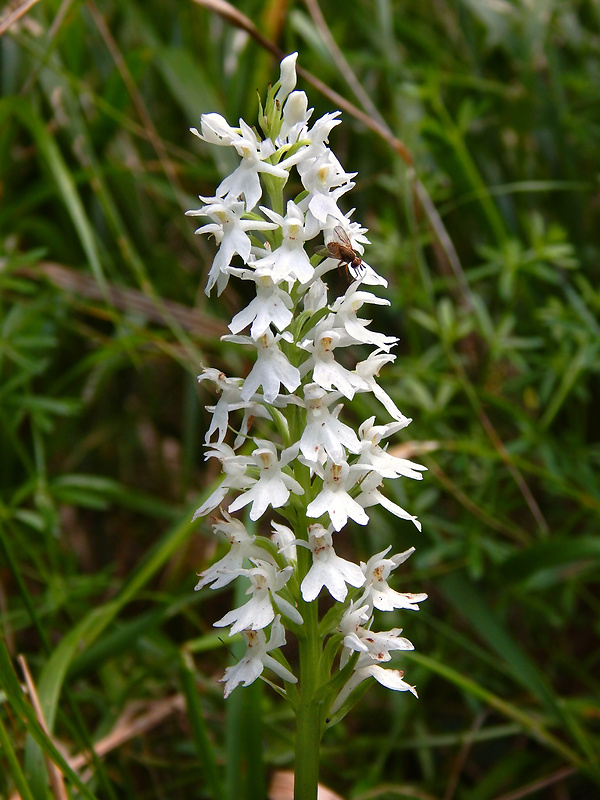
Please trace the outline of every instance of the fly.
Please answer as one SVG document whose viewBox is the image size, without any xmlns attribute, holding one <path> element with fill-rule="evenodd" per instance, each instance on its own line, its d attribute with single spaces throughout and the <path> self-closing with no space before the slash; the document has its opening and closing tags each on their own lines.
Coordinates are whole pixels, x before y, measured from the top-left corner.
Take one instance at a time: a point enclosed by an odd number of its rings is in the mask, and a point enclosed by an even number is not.
<svg viewBox="0 0 600 800">
<path fill-rule="evenodd" d="M 345 230 L 340 226 L 336 226 L 333 231 L 334 239 L 327 243 L 325 248 L 318 251 L 318 254 L 327 257 L 338 259 L 338 271 L 345 281 L 348 286 L 353 282 L 364 269 L 361 257 L 353 248 L 350 240 Z"/>
</svg>

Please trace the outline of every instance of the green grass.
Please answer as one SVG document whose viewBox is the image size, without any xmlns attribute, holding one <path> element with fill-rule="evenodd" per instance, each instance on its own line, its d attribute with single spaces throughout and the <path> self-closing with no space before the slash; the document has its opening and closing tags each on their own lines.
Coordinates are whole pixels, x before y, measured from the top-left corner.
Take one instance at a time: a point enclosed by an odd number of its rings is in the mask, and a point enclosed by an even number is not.
<svg viewBox="0 0 600 800">
<path fill-rule="evenodd" d="M 418 458 L 430 468 L 422 484 L 395 491 L 424 524 L 422 534 L 381 512 L 347 544 L 360 559 L 394 542 L 394 552 L 416 546 L 401 585 L 431 595 L 419 614 L 395 619 L 417 648 L 404 658 L 407 678 L 419 688 L 420 701 L 375 687 L 324 741 L 322 780 L 346 798 L 539 798 L 592 798 L 600 792 L 600 512 L 600 271 L 598 167 L 600 160 L 600 12 L 593 2 L 407 2 L 353 0 L 343 9 L 331 0 L 320 6 L 340 53 L 325 43 L 307 4 L 242 0 L 235 5 L 283 52 L 299 51 L 299 64 L 370 117 L 380 115 L 379 133 L 346 110 L 330 144 L 346 168 L 359 174 L 349 202 L 372 233 L 367 259 L 388 277 L 391 308 L 378 311 L 374 327 L 401 338 L 397 361 L 381 373 L 382 384 L 413 422 L 403 438 L 436 445 Z M 224 701 L 217 679 L 233 657 L 210 626 L 231 604 L 229 592 L 193 592 L 195 577 L 215 556 L 212 536 L 190 517 L 217 475 L 201 453 L 210 395 L 195 385 L 201 362 L 241 376 L 249 367 L 217 337 L 244 300 L 234 290 L 208 302 L 202 290 L 213 251 L 183 212 L 214 188 L 232 164 L 188 133 L 205 111 L 256 120 L 256 93 L 278 78 L 277 60 L 258 42 L 196 2 L 59 3 L 53 0 L 33 6 L 0 38 L 0 627 L 0 795 L 39 799 L 57 795 L 44 755 L 62 768 L 72 797 L 262 799 L 273 771 L 291 764 L 294 734 L 287 709 L 260 682 Z M 88 765 L 63 763 L 118 730 L 124 734 Z M 317 116 L 339 105 L 301 80 Z M 26 660 L 49 734 L 42 730 L 18 656 Z M 339 55 L 346 59 L 373 108 L 362 109 Z M 356 420 L 377 412 L 357 396 Z M 389 131 L 406 147 L 401 154 L 390 146 Z"/>
</svg>

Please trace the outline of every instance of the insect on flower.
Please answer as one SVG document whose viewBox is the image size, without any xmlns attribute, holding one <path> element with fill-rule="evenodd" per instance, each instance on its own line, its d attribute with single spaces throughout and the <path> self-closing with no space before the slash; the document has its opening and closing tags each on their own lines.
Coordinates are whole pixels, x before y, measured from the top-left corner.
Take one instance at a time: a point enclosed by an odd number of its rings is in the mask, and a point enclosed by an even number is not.
<svg viewBox="0 0 600 800">
<path fill-rule="evenodd" d="M 318 254 L 326 257 L 338 259 L 338 271 L 348 286 L 359 276 L 364 269 L 361 257 L 353 248 L 350 240 L 345 230 L 340 226 L 336 226 L 333 231 L 334 239 L 327 243 L 325 248 L 318 250 Z"/>
</svg>

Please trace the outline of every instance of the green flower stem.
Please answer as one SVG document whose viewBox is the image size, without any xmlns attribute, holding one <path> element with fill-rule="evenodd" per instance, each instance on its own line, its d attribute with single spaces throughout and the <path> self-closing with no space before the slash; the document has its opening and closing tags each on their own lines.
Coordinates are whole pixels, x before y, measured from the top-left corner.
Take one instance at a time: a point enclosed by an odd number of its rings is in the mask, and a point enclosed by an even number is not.
<svg viewBox="0 0 600 800">
<path fill-rule="evenodd" d="M 301 634 L 298 638 L 299 652 L 299 700 L 296 713 L 296 733 L 295 758 L 294 800 L 317 800 L 321 727 L 321 704 L 314 699 L 320 687 L 321 643 L 319 632 L 318 602 L 306 603 L 298 591 L 297 604 L 304 621 Z M 283 193 L 284 182 L 264 173 L 262 179 L 268 195 L 271 209 L 282 215 L 286 214 Z M 290 441 L 299 441 L 306 421 L 306 413 L 301 414 L 294 408 L 288 418 L 290 428 Z M 306 548 L 298 547 L 298 587 L 312 565 L 312 556 Z M 298 464 L 296 477 L 304 487 L 306 494 L 304 498 L 306 505 L 310 500 L 310 480 L 308 467 L 300 469 Z M 307 539 L 308 521 L 304 513 L 299 513 L 294 527 L 299 538 Z M 269 129 L 268 133 L 273 139 L 278 131 Z M 293 359 L 292 352 L 287 354 Z M 297 341 L 294 346 L 297 352 Z"/>
<path fill-rule="evenodd" d="M 314 700 L 320 685 L 319 673 L 321 653 L 321 645 L 318 627 L 318 610 L 316 602 L 305 603 L 302 599 L 299 603 L 299 608 L 304 620 L 303 631 L 305 635 L 299 639 L 299 660 L 300 664 L 299 697 L 296 720 L 295 772 L 294 800 L 317 800 L 318 783 L 321 721 L 321 704 Z"/>
</svg>

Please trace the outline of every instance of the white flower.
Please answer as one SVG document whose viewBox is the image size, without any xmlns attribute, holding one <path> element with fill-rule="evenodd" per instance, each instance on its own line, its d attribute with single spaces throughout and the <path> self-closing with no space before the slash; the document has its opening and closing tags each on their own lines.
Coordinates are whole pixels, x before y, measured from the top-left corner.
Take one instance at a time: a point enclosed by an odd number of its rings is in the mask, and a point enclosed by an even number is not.
<svg viewBox="0 0 600 800">
<path fill-rule="evenodd" d="M 315 122 L 309 132 L 310 145 L 305 157 L 308 166 L 310 164 L 309 157 L 315 160 L 322 154 L 330 151 L 326 146 L 332 129 L 341 123 L 340 117 L 341 111 L 327 112 Z M 339 169 L 343 172 L 338 160 Z"/>
<path fill-rule="evenodd" d="M 280 85 L 276 95 L 276 101 L 282 104 L 296 86 L 296 62 L 299 54 L 295 52 L 287 56 L 281 61 L 280 68 Z"/>
<path fill-rule="evenodd" d="M 347 682 L 332 705 L 330 711 L 332 715 L 340 708 L 351 693 L 359 684 L 368 678 L 372 677 L 385 687 L 397 691 L 409 691 L 416 697 L 418 697 L 415 687 L 410 685 L 403 680 L 404 675 L 403 671 L 399 670 L 386 669 L 376 664 L 373 664 L 369 655 L 365 653 L 359 656 L 355 669 Z"/>
<path fill-rule="evenodd" d="M 193 134 L 202 140 L 214 145 L 225 146 L 230 146 L 240 132 L 230 126 L 222 115 L 215 112 L 201 115 L 201 133 L 194 127 L 189 129 Z"/>
<path fill-rule="evenodd" d="M 348 659 L 351 650 L 355 649 L 362 650 L 367 650 L 360 645 L 356 634 L 363 623 L 368 623 L 369 619 L 369 608 L 367 604 L 362 604 L 356 601 L 351 603 L 342 616 L 338 629 L 344 636 L 344 646 L 346 650 L 342 654 L 342 661 L 340 664 L 340 669 L 344 666 Z M 358 642 L 358 647 L 352 646 Z"/>
<path fill-rule="evenodd" d="M 255 268 L 269 268 L 274 282 L 278 283 L 284 280 L 297 280 L 303 283 L 309 282 L 314 274 L 314 269 L 304 248 L 304 243 L 307 238 L 304 223 L 304 215 L 296 204 L 291 199 L 287 204 L 287 212 L 285 217 L 261 205 L 261 211 L 277 225 L 281 227 L 283 238 L 279 247 L 254 263 Z"/>
<path fill-rule="evenodd" d="M 212 414 L 211 422 L 205 437 L 205 444 L 210 443 L 211 436 L 216 430 L 218 434 L 217 442 L 222 443 L 227 432 L 230 411 L 241 409 L 247 404 L 241 400 L 242 379 L 238 378 L 227 378 L 225 374 L 214 368 L 203 368 L 203 372 L 198 377 L 199 384 L 205 380 L 212 381 L 221 393 L 220 397 L 215 406 L 206 407 Z"/>
<path fill-rule="evenodd" d="M 330 150 L 326 149 L 323 153 L 311 162 L 306 160 L 298 165 L 298 169 L 304 188 L 308 191 L 308 195 L 300 203 L 302 210 L 307 209 L 306 224 L 307 230 L 312 234 L 326 226 L 329 216 L 336 220 L 340 220 L 344 217 L 337 205 L 338 199 L 355 185 L 351 179 L 358 173 L 345 173 L 338 160 Z"/>
<path fill-rule="evenodd" d="M 301 175 L 306 173 L 317 163 L 318 159 L 324 156 L 331 159 L 338 173 L 343 174 L 343 169 L 340 163 L 326 145 L 331 130 L 341 123 L 340 117 L 341 111 L 327 113 L 314 123 L 309 132 L 304 125 L 299 131 L 298 137 L 308 141 L 308 145 L 302 149 L 302 158 L 298 163 L 298 171 Z M 296 99 L 292 93 L 284 110 L 284 123 L 282 127 L 282 133 L 285 125 L 289 128 L 288 141 L 291 141 L 291 133 L 294 119 L 300 122 L 301 109 L 304 105 L 300 98 Z M 339 209 L 335 216 L 341 220 L 345 217 Z M 287 107 L 291 100 L 297 108 L 290 108 L 289 113 Z M 309 213 L 312 228 L 316 221 L 314 217 Z M 306 123 L 312 112 L 312 108 L 306 114 Z M 315 233 L 319 230 L 318 224 L 315 229 Z"/>
<path fill-rule="evenodd" d="M 256 340 L 265 334 L 272 323 L 281 332 L 289 325 L 293 317 L 292 311 L 293 303 L 289 295 L 274 282 L 268 270 L 262 269 L 240 271 L 241 277 L 247 280 L 253 280 L 256 285 L 256 296 L 245 309 L 236 314 L 229 325 L 230 329 L 235 335 L 252 323 L 250 333 L 251 337 Z"/>
<path fill-rule="evenodd" d="M 193 516 L 192 521 L 210 512 L 220 505 L 230 488 L 242 490 L 252 485 L 253 480 L 245 475 L 246 469 L 249 462 L 249 458 L 238 454 L 228 445 L 224 443 L 217 443 L 210 446 L 205 455 L 205 460 L 214 457 L 218 458 L 221 462 L 225 477 L 219 486 L 196 511 Z"/>
<path fill-rule="evenodd" d="M 376 471 L 372 471 L 361 483 L 361 493 L 357 498 L 357 503 L 366 508 L 374 505 L 379 504 L 398 517 L 407 520 L 412 521 L 419 531 L 421 530 L 421 525 L 416 516 L 411 515 L 406 511 L 380 493 L 378 488 L 382 482 L 381 476 Z"/>
<path fill-rule="evenodd" d="M 225 682 L 224 697 L 228 697 L 236 686 L 241 682 L 245 686 L 252 684 L 262 673 L 265 667 L 269 668 L 285 681 L 293 683 L 297 683 L 297 678 L 285 667 L 268 655 L 269 651 L 279 648 L 286 643 L 285 633 L 278 614 L 272 624 L 269 642 L 266 642 L 266 636 L 263 630 L 242 631 L 242 635 L 247 644 L 246 654 L 237 664 L 226 668 L 224 676 L 220 681 Z"/>
<path fill-rule="evenodd" d="M 220 246 L 209 272 L 205 292 L 208 296 L 213 286 L 217 283 L 217 293 L 220 295 L 228 283 L 229 277 L 228 268 L 234 255 L 238 254 L 246 264 L 251 253 L 251 241 L 246 232 L 250 230 L 268 230 L 278 227 L 273 223 L 249 219 L 241 219 L 245 210 L 244 203 L 234 198 L 207 198 L 199 197 L 207 203 L 202 209 L 186 211 L 187 216 L 208 216 L 215 221 L 196 229 L 195 234 L 209 233 L 214 235 L 217 242 Z"/>
<path fill-rule="evenodd" d="M 307 124 L 314 110 L 308 108 L 308 99 L 304 91 L 295 91 L 290 94 L 285 104 L 283 111 L 283 118 L 280 132 L 276 139 L 277 146 L 280 147 L 286 144 L 294 144 L 300 139 L 307 139 L 308 135 L 307 128 Z M 308 147 L 303 151 L 302 158 L 306 158 L 309 152 Z"/>
<path fill-rule="evenodd" d="M 260 172 L 266 173 L 286 181 L 289 174 L 283 166 L 269 163 L 267 159 L 275 153 L 275 147 L 271 139 L 259 140 L 250 126 L 240 119 L 241 136 L 231 143 L 242 159 L 237 169 L 223 180 L 215 192 L 218 197 L 226 195 L 236 198 L 243 194 L 246 201 L 246 210 L 251 211 L 259 201 L 262 194 L 262 188 L 259 176 Z"/>
<path fill-rule="evenodd" d="M 408 559 L 415 549 L 414 547 L 404 552 L 388 558 L 383 557 L 391 550 L 391 545 L 383 551 L 371 557 L 367 563 L 361 562 L 361 568 L 365 576 L 366 581 L 365 590 L 359 602 L 367 603 L 370 608 L 374 607 L 382 611 L 390 611 L 394 609 L 402 609 L 419 610 L 418 604 L 428 598 L 426 593 L 400 593 L 390 588 L 387 581 L 391 571 Z"/>
<path fill-rule="evenodd" d="M 221 337 L 222 341 L 227 341 L 255 346 L 257 354 L 257 359 L 251 371 L 245 380 L 241 395 L 243 400 L 250 400 L 261 385 L 263 387 L 264 399 L 267 403 L 273 403 L 279 394 L 281 383 L 292 393 L 300 384 L 301 380 L 298 368 L 290 364 L 286 356 L 279 348 L 277 342 L 282 338 L 281 334 L 276 336 L 268 330 L 255 341 L 250 337 L 238 335 L 228 335 Z"/>
<path fill-rule="evenodd" d="M 346 524 L 349 517 L 361 525 L 366 525 L 369 519 L 362 506 L 347 493 L 363 473 L 361 468 L 351 467 L 346 462 L 338 464 L 329 459 L 324 469 L 318 464 L 309 463 L 311 467 L 323 478 L 322 490 L 312 502 L 307 506 L 307 516 L 317 518 L 327 513 L 335 530 L 339 532 Z"/>
<path fill-rule="evenodd" d="M 231 513 L 240 509 L 251 503 L 250 519 L 257 520 L 263 515 L 269 505 L 277 509 L 286 504 L 292 491 L 296 494 L 304 494 L 300 484 L 290 475 L 281 470 L 297 456 L 299 446 L 295 445 L 283 451 L 279 461 L 275 445 L 268 441 L 260 439 L 254 439 L 257 447 L 249 457 L 260 470 L 260 476 L 258 480 L 252 478 L 253 485 L 237 498 L 228 508 Z"/>
<path fill-rule="evenodd" d="M 357 364 L 355 370 L 356 374 L 362 379 L 367 388 L 359 391 L 371 391 L 384 406 L 390 415 L 396 420 L 403 423 L 403 427 L 409 424 L 412 420 L 401 413 L 388 394 L 376 383 L 375 378 L 384 364 L 395 362 L 396 356 L 388 353 L 382 354 L 375 350 L 367 359 Z"/>
<path fill-rule="evenodd" d="M 357 390 L 367 390 L 367 383 L 357 374 L 347 369 L 335 361 L 334 350 L 338 345 L 343 345 L 344 343 L 340 334 L 333 330 L 324 330 L 319 327 L 313 331 L 313 341 L 302 342 L 302 347 L 310 352 L 313 357 L 302 365 L 301 373 L 305 374 L 312 368 L 313 381 L 325 389 L 330 390 L 334 387 L 349 399 L 353 398 Z"/>
<path fill-rule="evenodd" d="M 304 310 L 310 314 L 314 314 L 327 306 L 327 287 L 320 277 L 311 282 L 310 286 L 304 295 L 303 300 Z"/>
<path fill-rule="evenodd" d="M 237 577 L 245 559 L 249 559 L 264 556 L 266 552 L 255 544 L 256 536 L 250 536 L 242 522 L 233 518 L 226 512 L 221 511 L 226 519 L 222 520 L 217 519 L 213 524 L 213 531 L 222 535 L 231 545 L 229 552 L 221 559 L 199 575 L 200 579 L 194 590 L 198 590 L 212 582 L 211 589 L 218 589 L 228 584 Z"/>
<path fill-rule="evenodd" d="M 346 582 L 355 587 L 363 586 L 365 576 L 357 565 L 336 555 L 333 546 L 331 531 L 326 530 L 321 524 L 315 524 L 308 527 L 309 540 L 308 544 L 313 556 L 313 564 L 302 582 L 301 587 L 302 596 L 306 602 L 311 602 L 317 597 L 324 585 L 336 601 L 343 602 L 347 594 Z"/>
<path fill-rule="evenodd" d="M 415 649 L 409 639 L 399 636 L 403 629 L 395 628 L 389 631 L 379 632 L 371 631 L 368 627 L 362 626 L 360 622 L 371 622 L 367 605 L 360 605 L 360 600 L 351 605 L 341 619 L 339 629 L 344 636 L 344 649 L 340 662 L 341 669 L 348 661 L 352 651 L 367 654 L 373 661 L 386 662 L 391 659 L 390 651 L 397 650 L 410 650 Z"/>
<path fill-rule="evenodd" d="M 190 131 L 200 138 L 212 144 L 233 147 L 242 159 L 238 167 L 222 181 L 216 191 L 216 197 L 225 197 L 235 201 L 244 194 L 246 210 L 251 211 L 260 199 L 262 192 L 259 173 L 266 173 L 287 181 L 288 175 L 284 162 L 275 165 L 266 160 L 275 153 L 275 146 L 270 139 L 260 140 L 254 131 L 243 119 L 239 119 L 239 128 L 230 127 L 220 114 L 208 114 L 201 117 L 201 134 L 194 127 Z"/>
<path fill-rule="evenodd" d="M 383 478 L 396 478 L 402 476 L 422 480 L 422 473 L 428 468 L 415 462 L 390 455 L 378 445 L 380 440 L 397 432 L 405 426 L 403 422 L 395 422 L 380 426 L 374 425 L 375 417 L 373 416 L 363 422 L 359 429 L 360 441 L 360 455 L 358 463 L 375 471 Z"/>
<path fill-rule="evenodd" d="M 252 559 L 256 567 L 245 570 L 239 570 L 237 574 L 245 574 L 250 580 L 251 584 L 246 593 L 252 595 L 251 599 L 242 606 L 229 612 L 214 624 L 215 628 L 231 625 L 230 636 L 243 630 L 256 630 L 266 627 L 275 617 L 272 600 L 282 613 L 297 624 L 301 625 L 303 621 L 301 616 L 295 607 L 277 594 L 290 578 L 292 571 L 291 565 L 279 571 L 275 565 L 261 559 Z"/>
<path fill-rule="evenodd" d="M 281 553 L 288 562 L 294 564 L 297 562 L 296 539 L 294 532 L 286 526 L 273 520 L 272 524 L 273 532 L 270 539 L 276 544 L 279 553 Z"/>
<path fill-rule="evenodd" d="M 337 417 L 342 407 L 341 403 L 331 414 L 328 407 L 340 397 L 340 392 L 328 393 L 316 383 L 309 383 L 304 388 L 305 404 L 307 411 L 306 425 L 300 441 L 300 448 L 306 460 L 324 462 L 327 454 L 335 462 L 340 462 L 345 458 L 344 448 L 353 453 L 360 452 L 360 442 L 352 429 L 340 421 Z"/>
<path fill-rule="evenodd" d="M 391 658 L 390 651 L 400 651 L 413 650 L 414 646 L 408 639 L 400 636 L 402 629 L 398 628 L 394 628 L 388 631 L 375 632 L 363 628 L 359 630 L 358 635 L 362 645 L 366 647 L 366 651 L 373 661 L 380 662 L 388 662 Z"/>
<path fill-rule="evenodd" d="M 330 308 L 335 315 L 332 326 L 336 328 L 343 328 L 354 341 L 375 346 L 379 348 L 387 350 L 398 341 L 397 337 L 389 336 L 380 333 L 367 330 L 370 320 L 358 318 L 357 311 L 366 303 L 381 305 L 390 305 L 389 301 L 378 297 L 369 292 L 359 291 L 360 281 L 354 281 L 348 288 L 343 296 L 337 299 Z"/>
<path fill-rule="evenodd" d="M 218 431 L 217 443 L 221 443 L 227 434 L 230 412 L 243 409 L 244 413 L 233 448 L 235 450 L 244 442 L 253 420 L 258 417 L 266 419 L 271 418 L 267 408 L 259 402 L 243 400 L 241 394 L 243 383 L 242 378 L 228 378 L 219 370 L 211 368 L 204 368 L 202 373 L 198 378 L 198 382 L 205 380 L 211 380 L 222 394 L 215 406 L 206 406 L 206 410 L 212 414 L 212 419 L 205 438 L 205 443 L 209 444 L 213 432 Z M 302 404 L 298 398 L 298 404 Z"/>
</svg>

